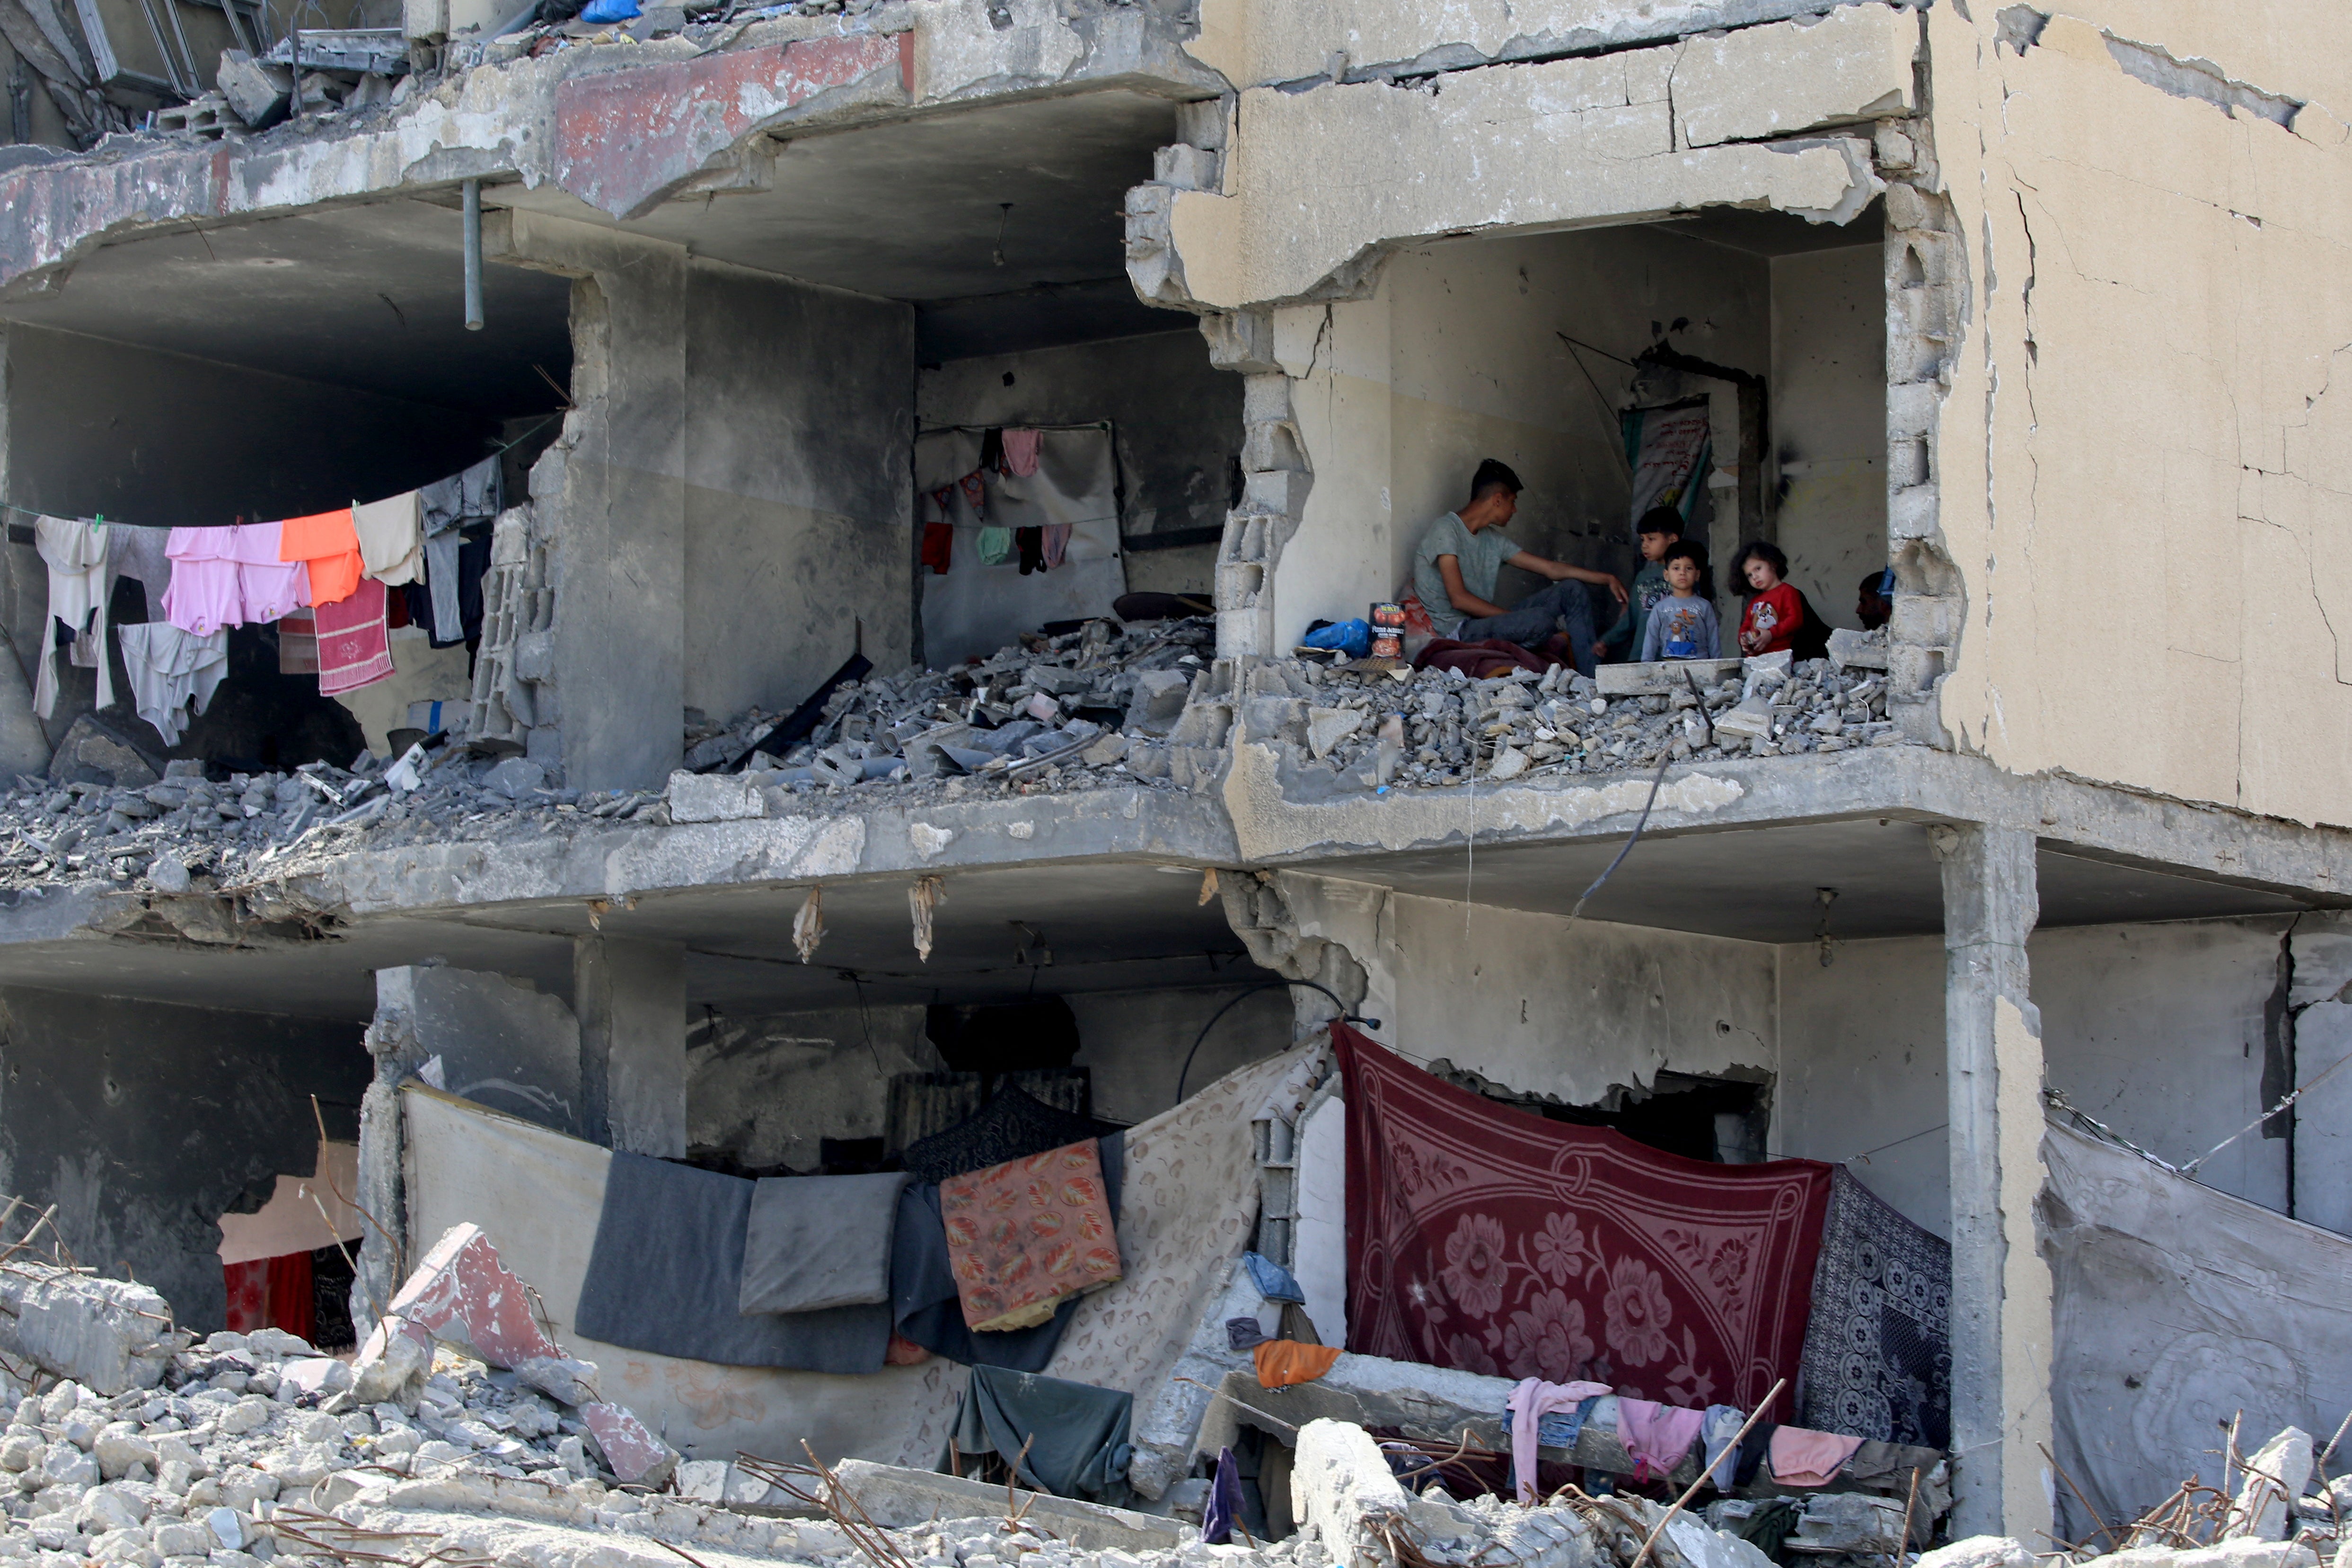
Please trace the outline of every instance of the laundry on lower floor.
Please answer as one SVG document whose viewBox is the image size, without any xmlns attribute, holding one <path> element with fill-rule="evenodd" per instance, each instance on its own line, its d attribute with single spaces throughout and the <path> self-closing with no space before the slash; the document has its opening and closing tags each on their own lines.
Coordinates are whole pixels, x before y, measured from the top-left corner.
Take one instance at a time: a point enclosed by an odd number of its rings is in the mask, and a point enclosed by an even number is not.
<svg viewBox="0 0 2352 1568">
<path fill-rule="evenodd" d="M 1937 1449 L 1949 1445 L 1951 1360 L 1948 1336 L 1951 1245 L 1910 1221 L 1842 1166 L 1832 1178 L 1801 1362 L 1797 1417 L 1808 1426 Z"/>
<path fill-rule="evenodd" d="M 1507 1109 L 1440 1080 L 1341 1023 L 1332 1027 L 1346 1087 L 1349 1346 L 1361 1352 L 1514 1377 L 1615 1379 L 1645 1394 L 1754 1405 L 1800 1364 L 1832 1166 L 1798 1159 L 1736 1165 L 1704 1163 L 1660 1152 L 1609 1129 L 1565 1125 Z M 1409 1173 L 1444 1171 L 1445 1180 L 1412 1180 Z"/>
<path fill-rule="evenodd" d="M 973 1366 L 950 1439 L 951 1457 L 994 1455 L 1022 1485 L 1057 1495 L 1118 1506 L 1129 1500 L 1129 1434 L 1133 1400 L 1129 1393 L 983 1364 Z"/>
<path fill-rule="evenodd" d="M 1104 1288 L 1120 1279 L 1120 1265 L 1113 1219 L 1096 1142 L 1084 1140 L 941 1182 L 939 1198 L 947 1243 L 966 1322 L 976 1333 L 1032 1327 L 1052 1317 L 1062 1300 Z"/>
<path fill-rule="evenodd" d="M 824 1175 L 761 1179 L 755 1183 L 748 1217 L 739 1310 L 745 1313 L 799 1313 L 845 1306 L 887 1303 L 890 1297 L 890 1258 L 900 1192 L 912 1179 L 903 1172 L 873 1174 Z"/>
<path fill-rule="evenodd" d="M 847 1373 L 872 1373 L 881 1369 L 891 1332 L 891 1307 L 887 1301 L 790 1313 L 742 1311 L 744 1264 L 754 1184 L 750 1180 L 631 1153 L 612 1156 L 600 1219 L 575 1314 L 575 1327 L 585 1337 L 627 1348 L 719 1363 Z"/>
</svg>

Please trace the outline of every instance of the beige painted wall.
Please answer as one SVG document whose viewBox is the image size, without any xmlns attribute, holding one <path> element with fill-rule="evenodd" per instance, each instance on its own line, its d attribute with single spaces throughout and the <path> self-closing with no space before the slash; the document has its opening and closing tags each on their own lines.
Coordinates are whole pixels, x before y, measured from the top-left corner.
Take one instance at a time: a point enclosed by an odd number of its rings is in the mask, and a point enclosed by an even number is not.
<svg viewBox="0 0 2352 1568">
<path fill-rule="evenodd" d="M 1964 578 L 1968 614 L 1940 710 L 1958 740 L 2017 771 L 2055 770 L 2301 820 L 2352 823 L 2352 652 L 2342 642 L 2352 618 L 2352 293 L 2339 285 L 2352 261 L 2352 59 L 2341 10 L 2271 5 L 2246 12 L 2149 0 L 2059 13 L 2023 55 L 1997 43 L 1993 7 L 1970 23 L 1948 5 L 1928 12 L 1934 136 L 1967 258 L 1971 324 L 1954 358 L 1936 450 L 1943 539 Z M 2099 26 L 2273 92 L 2326 95 L 2302 110 L 2293 129 L 2166 92 L 2124 72 Z"/>
<path fill-rule="evenodd" d="M 1276 350 L 1301 378 L 1292 403 L 1316 477 L 1301 522 L 1272 574 L 1277 638 L 1293 642 L 1312 618 L 1363 616 L 1368 603 L 1405 586 L 1413 550 L 1428 522 L 1467 501 L 1467 482 L 1482 457 L 1512 465 L 1528 486 L 1510 535 L 1533 552 L 1629 575 L 1633 568 L 1626 477 L 1613 401 L 1631 373 L 1607 356 L 1627 359 L 1650 343 L 1654 326 L 1687 317 L 1692 326 L 1671 339 L 1685 353 L 1761 373 L 1769 359 L 1769 270 L 1763 259 L 1651 226 L 1411 247 L 1387 260 L 1373 299 L 1288 309 L 1277 315 Z M 1507 604 L 1542 585 L 1537 578 L 1507 569 L 1500 591 Z M 1583 356 L 1599 391 L 1580 373 L 1559 332 L 1600 348 Z"/>
<path fill-rule="evenodd" d="M 1791 578 L 1832 626 L 1858 627 L 1855 607 L 1859 578 L 1887 564 L 1885 316 L 1881 245 L 1874 244 L 1776 257 L 1770 263 L 1772 342 L 1769 405 L 1778 540 L 1790 557 Z"/>
</svg>

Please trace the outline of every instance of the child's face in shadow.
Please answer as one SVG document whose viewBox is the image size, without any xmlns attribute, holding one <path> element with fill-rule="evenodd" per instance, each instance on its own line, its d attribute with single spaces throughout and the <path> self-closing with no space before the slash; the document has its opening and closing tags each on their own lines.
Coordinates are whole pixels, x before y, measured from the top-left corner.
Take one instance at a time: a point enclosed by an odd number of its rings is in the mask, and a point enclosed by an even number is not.
<svg viewBox="0 0 2352 1568">
<path fill-rule="evenodd" d="M 1679 534 L 1646 531 L 1638 536 L 1640 553 L 1644 561 L 1654 563 L 1660 561 L 1667 550 L 1680 540 Z"/>
<path fill-rule="evenodd" d="M 1666 563 L 1663 574 L 1668 585 L 1677 596 L 1687 596 L 1695 593 L 1699 574 L 1697 563 L 1686 558 L 1678 558 Z"/>
</svg>

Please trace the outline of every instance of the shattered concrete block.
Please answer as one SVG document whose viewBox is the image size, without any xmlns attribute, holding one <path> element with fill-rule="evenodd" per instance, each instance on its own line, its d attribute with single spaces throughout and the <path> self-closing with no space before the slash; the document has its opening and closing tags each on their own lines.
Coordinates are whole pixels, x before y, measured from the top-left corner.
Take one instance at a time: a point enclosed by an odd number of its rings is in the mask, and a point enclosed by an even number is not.
<svg viewBox="0 0 2352 1568">
<path fill-rule="evenodd" d="M 281 1384 L 291 1384 L 299 1394 L 324 1397 L 353 1387 L 354 1376 L 352 1368 L 336 1358 L 315 1356 L 288 1363 L 280 1371 Z"/>
<path fill-rule="evenodd" d="M 230 49 L 222 52 L 215 84 L 234 112 L 250 128 L 260 129 L 282 118 L 289 105 L 293 84 L 290 69 L 257 63 L 245 50 Z"/>
<path fill-rule="evenodd" d="M 765 816 L 761 780 L 756 773 L 725 774 L 698 774 L 681 771 L 671 773 L 667 792 L 674 824 L 756 819 Z"/>
<path fill-rule="evenodd" d="M 1858 1493 L 1824 1493 L 1806 1497 L 1792 1540 L 1822 1552 L 1892 1555 L 1903 1549 L 1904 1504 L 1894 1500 Z"/>
<path fill-rule="evenodd" d="M 483 786 L 510 800 L 519 800 L 546 785 L 545 768 L 525 757 L 510 756 L 492 766 L 482 778 Z"/>
<path fill-rule="evenodd" d="M 676 1494 L 689 1500 L 717 1503 L 724 1503 L 730 1463 L 723 1460 L 692 1460 L 680 1463 L 676 1468 L 674 1478 Z"/>
<path fill-rule="evenodd" d="M 842 1461 L 834 1471 L 839 1485 L 877 1524 L 894 1529 L 914 1528 L 939 1519 L 1002 1516 L 1007 1504 L 1006 1488 L 957 1477 L 853 1458 Z M 1081 1551 L 1141 1554 L 1178 1550 L 1190 1531 L 1177 1520 L 1042 1494 L 1016 1491 L 1023 1518 L 1042 1523 L 1067 1546 Z"/>
<path fill-rule="evenodd" d="M 1318 708 L 1309 708 L 1307 721 L 1309 750 L 1318 760 L 1325 758 L 1339 742 L 1355 733 L 1367 717 L 1363 710 Z"/>
<path fill-rule="evenodd" d="M 596 1402 L 597 1395 L 593 1384 L 599 1371 L 595 1363 L 570 1357 L 529 1357 L 520 1361 L 511 1369 L 522 1383 L 569 1405 L 579 1406 Z"/>
<path fill-rule="evenodd" d="M 0 1276 L 0 1352 L 37 1363 L 44 1370 L 110 1397 L 133 1389 L 155 1386 L 172 1356 L 188 1342 L 173 1331 L 169 1305 L 158 1292 L 144 1285 L 89 1276 L 37 1264 L 16 1264 Z"/>
<path fill-rule="evenodd" d="M 1121 728 L 1128 730 L 1140 730 L 1150 735 L 1166 736 L 1181 715 L 1192 679 L 1181 670 L 1148 670 L 1138 674 L 1133 699 Z"/>
<path fill-rule="evenodd" d="M 119 788 L 142 788 L 161 782 L 157 772 L 136 748 L 87 713 L 78 717 L 53 752 L 47 776 L 58 784 L 80 782 L 109 783 Z"/>
<path fill-rule="evenodd" d="M 2291 1426 L 2279 1433 L 2245 1462 L 2246 1477 L 2233 1500 L 2233 1521 L 2224 1537 L 2275 1542 L 2284 1531 L 2294 1500 L 2301 1497 L 2310 1479 L 2314 1463 L 2314 1443 L 2309 1435 Z"/>
<path fill-rule="evenodd" d="M 1714 731 L 1720 736 L 1743 736 L 1757 739 L 1769 737 L 1772 723 L 1770 704 L 1768 698 L 1760 694 L 1747 699 L 1714 720 Z"/>
<path fill-rule="evenodd" d="M 1833 668 L 1841 671 L 1855 668 L 1885 670 L 1887 667 L 1888 654 L 1885 631 L 1874 634 L 1845 628 L 1836 628 L 1830 633 L 1827 645 L 1827 656 Z"/>
<path fill-rule="evenodd" d="M 632 1412 L 620 1405 L 598 1403 L 581 1407 L 581 1418 L 604 1454 L 607 1467 L 622 1484 L 660 1489 L 679 1464 L 680 1456 L 648 1429 Z"/>
<path fill-rule="evenodd" d="M 376 1323 L 354 1360 L 353 1397 L 362 1404 L 394 1403 L 412 1409 L 424 1379 L 429 1374 L 432 1349 L 430 1335 L 403 1319 L 388 1314 Z"/>
<path fill-rule="evenodd" d="M 1378 1532 L 1385 1526 L 1401 1523 L 1410 1515 L 1412 1500 L 1390 1469 L 1376 1442 L 1363 1427 L 1322 1418 L 1307 1424 L 1297 1435 L 1292 1474 L 1292 1512 L 1302 1527 L 1314 1530 L 1335 1560 L 1349 1568 L 1377 1568 L 1386 1559 Z"/>
<path fill-rule="evenodd" d="M 490 1365 L 506 1369 L 532 1358 L 564 1359 L 565 1352 L 539 1327 L 521 1281 L 505 1268 L 489 1238 L 477 1225 L 464 1224 L 453 1227 L 437 1241 L 391 1302 L 388 1310 L 439 1338 L 465 1344 Z"/>
</svg>

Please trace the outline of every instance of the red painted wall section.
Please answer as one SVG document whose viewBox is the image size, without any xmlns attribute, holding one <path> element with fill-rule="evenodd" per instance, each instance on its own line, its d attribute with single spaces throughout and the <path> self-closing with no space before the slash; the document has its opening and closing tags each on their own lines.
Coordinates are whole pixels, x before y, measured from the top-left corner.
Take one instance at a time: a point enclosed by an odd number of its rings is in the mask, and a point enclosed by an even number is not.
<svg viewBox="0 0 2352 1568">
<path fill-rule="evenodd" d="M 763 127 L 791 120 L 810 102 L 837 89 L 857 86 L 903 104 L 911 95 L 913 33 L 805 40 L 568 79 L 557 88 L 555 174 L 561 187 L 606 213 L 624 218 L 640 216 L 726 151 Z"/>
</svg>

